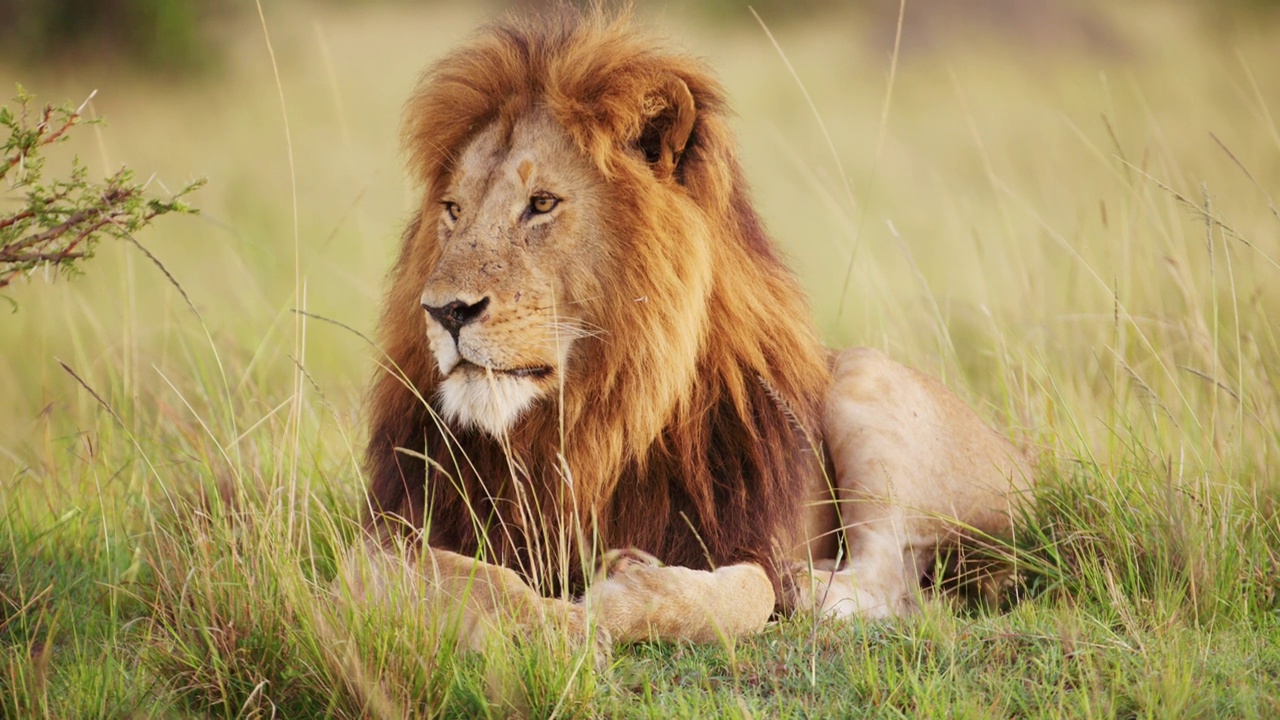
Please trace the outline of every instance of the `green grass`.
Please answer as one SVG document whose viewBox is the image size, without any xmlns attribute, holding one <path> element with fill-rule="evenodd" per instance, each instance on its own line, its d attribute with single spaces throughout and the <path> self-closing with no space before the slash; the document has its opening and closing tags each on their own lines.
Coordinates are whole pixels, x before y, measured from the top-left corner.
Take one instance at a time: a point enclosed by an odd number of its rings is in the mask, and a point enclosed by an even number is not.
<svg viewBox="0 0 1280 720">
<path fill-rule="evenodd" d="M 1141 3 L 1103 14 L 1121 48 L 965 36 L 905 45 L 886 112 L 885 28 L 839 14 L 772 28 L 830 132 L 834 155 L 785 64 L 752 22 L 709 27 L 674 9 L 655 22 L 716 65 L 736 103 L 744 159 L 762 212 L 811 293 L 819 326 L 832 344 L 869 343 L 940 377 L 1041 458 L 1040 487 L 1013 544 L 1019 582 L 999 609 L 929 601 L 920 616 L 887 624 L 815 624 L 791 617 L 729 648 L 655 644 L 617 648 L 606 667 L 555 635 L 499 640 L 483 654 L 454 647 L 455 616 L 400 586 L 382 603 L 364 603 L 335 579 L 348 557 L 361 502 L 361 396 L 376 353 L 355 333 L 292 312 L 299 307 L 369 333 L 399 227 L 416 200 L 404 189 L 394 147 L 398 108 L 421 65 L 457 42 L 480 20 L 475 11 L 360 3 L 353 9 L 286 3 L 267 8 L 292 133 L 288 142 L 260 27 L 246 23 L 221 74 L 175 85 L 99 68 L 0 68 L 47 99 L 84 97 L 92 87 L 109 125 L 71 149 L 105 172 L 121 159 L 170 185 L 207 174 L 199 219 L 169 219 L 140 238 L 179 282 L 192 304 L 131 247 L 107 247 L 74 283 L 33 282 L 11 294 L 20 306 L 0 327 L 0 580 L 0 717 L 622 716 L 627 717 L 1273 717 L 1280 713 L 1280 136 L 1271 102 L 1280 95 L 1280 68 L 1270 61 L 1280 35 L 1264 22 L 1210 30 L 1179 3 Z"/>
</svg>

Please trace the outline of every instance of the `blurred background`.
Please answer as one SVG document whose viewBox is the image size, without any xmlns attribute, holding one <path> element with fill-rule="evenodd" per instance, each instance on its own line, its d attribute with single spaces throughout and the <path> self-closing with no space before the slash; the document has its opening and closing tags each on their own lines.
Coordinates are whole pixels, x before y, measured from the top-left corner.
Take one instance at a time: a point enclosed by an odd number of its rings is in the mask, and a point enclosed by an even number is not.
<svg viewBox="0 0 1280 720">
<path fill-rule="evenodd" d="M 735 106 L 743 159 L 761 212 L 811 295 L 822 332 L 831 344 L 869 343 L 945 378 L 1030 437 L 1061 433 L 1065 444 L 1106 449 L 1123 417 L 1155 415 L 1153 434 L 1204 434 L 1209 447 L 1241 431 L 1266 442 L 1239 442 L 1244 465 L 1266 467 L 1274 451 L 1276 330 L 1280 218 L 1271 199 L 1280 195 L 1280 3 L 1264 1 L 907 0 L 900 30 L 898 1 L 776 0 L 743 1 L 637 2 L 642 22 L 716 68 Z M 316 433 L 357 431 L 362 394 L 376 354 L 356 332 L 372 334 L 383 282 L 414 197 L 397 151 L 400 106 L 422 68 L 511 3 L 263 0 L 262 11 L 246 0 L 0 0 L 0 85 L 10 97 L 19 82 L 42 101 L 79 103 L 96 89 L 89 111 L 107 123 L 82 129 L 51 157 L 49 175 L 76 153 L 99 176 L 127 162 L 160 194 L 203 175 L 209 184 L 190 199 L 202 215 L 164 218 L 139 237 L 185 291 L 201 316 L 194 317 L 170 282 L 133 247 L 112 242 L 71 282 L 34 277 L 4 291 L 18 306 L 0 319 L 0 463 L 32 469 L 84 451 L 84 429 L 101 422 L 100 410 L 54 360 L 71 365 L 112 404 L 138 403 L 151 425 L 184 428 L 224 414 L 241 417 L 213 435 L 265 420 L 289 397 L 299 362 L 325 407 Z M 1217 396 L 1250 396 L 1241 407 L 1219 417 Z M 343 323 L 299 322 L 296 307 Z M 350 471 L 352 453 L 338 450 L 329 460 Z"/>
</svg>

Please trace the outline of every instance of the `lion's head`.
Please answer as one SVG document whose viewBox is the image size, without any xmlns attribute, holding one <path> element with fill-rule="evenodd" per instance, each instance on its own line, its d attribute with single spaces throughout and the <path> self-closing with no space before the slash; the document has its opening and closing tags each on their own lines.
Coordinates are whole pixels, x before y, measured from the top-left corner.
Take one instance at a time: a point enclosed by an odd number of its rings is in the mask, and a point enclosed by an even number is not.
<svg viewBox="0 0 1280 720">
<path fill-rule="evenodd" d="M 600 320 L 592 300 L 605 291 L 600 278 L 609 272 L 610 244 L 599 221 L 608 198 L 599 174 L 577 151 L 569 137 L 546 111 L 535 111 L 517 119 L 509 130 L 492 123 L 476 135 L 462 151 L 434 206 L 424 207 L 424 218 L 436 235 L 439 255 L 422 289 L 422 305 L 427 314 L 426 333 L 441 379 L 437 390 L 441 409 L 447 420 L 464 427 L 475 425 L 499 439 L 540 399 L 556 394 L 570 367 L 575 341 L 592 335 Z"/>
<path fill-rule="evenodd" d="M 406 105 L 404 143 L 423 196 L 394 270 L 380 329 L 388 360 L 373 389 L 369 450 L 371 520 L 394 516 L 426 531 L 431 544 L 465 552 L 486 548 L 500 560 L 537 577 L 539 560 L 585 546 L 562 535 L 586 529 L 587 547 L 638 547 L 670 563 L 701 567 L 745 560 L 764 561 L 791 540 L 812 453 L 803 436 L 813 432 L 829 369 L 797 283 L 777 257 L 750 203 L 726 122 L 722 90 L 700 63 L 636 34 L 627 21 L 564 9 L 536 19 L 500 21 L 429 69 Z"/>
</svg>

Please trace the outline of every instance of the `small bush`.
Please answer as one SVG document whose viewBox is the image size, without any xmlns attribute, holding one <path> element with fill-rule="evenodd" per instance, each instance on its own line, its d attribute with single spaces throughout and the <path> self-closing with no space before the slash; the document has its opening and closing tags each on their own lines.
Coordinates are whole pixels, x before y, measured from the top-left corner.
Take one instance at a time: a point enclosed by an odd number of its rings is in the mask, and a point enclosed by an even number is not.
<svg viewBox="0 0 1280 720">
<path fill-rule="evenodd" d="M 135 182 L 133 171 L 125 166 L 99 183 L 88 181 L 86 168 L 75 158 L 66 179 L 43 180 L 44 148 L 67 139 L 70 130 L 82 122 L 81 108 L 73 109 L 69 106 L 34 108 L 31 97 L 19 86 L 15 110 L 0 106 L 0 130 L 8 131 L 0 150 L 0 179 L 3 183 L 4 210 L 0 212 L 0 291 L 12 283 L 40 271 L 68 275 L 75 273 L 80 263 L 92 256 L 95 244 L 103 235 L 125 239 L 163 214 L 196 212 L 181 199 L 204 183 L 202 179 L 191 183 L 167 199 L 147 198 L 147 185 Z"/>
</svg>

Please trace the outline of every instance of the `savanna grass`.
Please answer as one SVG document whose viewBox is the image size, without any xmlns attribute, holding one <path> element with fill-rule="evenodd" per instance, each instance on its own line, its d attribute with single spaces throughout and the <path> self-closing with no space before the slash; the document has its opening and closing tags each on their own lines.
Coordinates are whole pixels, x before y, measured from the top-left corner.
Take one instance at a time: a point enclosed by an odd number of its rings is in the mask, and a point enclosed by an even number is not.
<svg viewBox="0 0 1280 720">
<path fill-rule="evenodd" d="M 1040 485 L 1010 544 L 992 548 L 1016 566 L 1016 581 L 994 608 L 929 594 L 919 616 L 892 623 L 835 625 L 795 616 L 731 646 L 645 644 L 620 649 L 600 668 L 588 648 L 560 637 L 501 633 L 479 654 L 457 648 L 457 614 L 426 602 L 410 580 L 372 601 L 345 579 L 344 568 L 369 562 L 356 542 L 361 506 L 360 389 L 378 355 L 356 333 L 293 311 L 303 309 L 367 333 L 404 207 L 394 152 L 395 110 L 423 61 L 453 44 L 479 18 L 464 10 L 273 5 L 263 14 L 280 54 L 279 87 L 259 44 L 235 45 L 226 77 L 210 86 L 161 92 L 128 80 L 98 96 L 120 98 L 99 144 L 77 149 L 182 176 L 210 175 L 200 201 L 204 219 L 141 236 L 182 289 L 126 248 L 108 248 L 77 284 L 33 285 L 1 329 L 0 506 L 0 715 L 70 717 L 724 716 L 729 717 L 1273 717 L 1280 713 L 1280 471 L 1280 209 L 1280 136 L 1268 102 L 1280 91 L 1280 76 L 1267 60 L 1280 37 L 1262 24 L 1227 36 L 1209 33 L 1177 3 L 1096 11 L 1119 34 L 1125 52 L 1065 44 L 1040 53 L 1016 43 L 957 38 L 913 52 L 909 26 L 889 92 L 881 59 L 849 40 L 870 32 L 850 16 L 772 28 L 828 130 L 840 171 L 790 72 L 754 24 L 715 32 L 692 25 L 672 31 L 719 67 L 741 114 L 744 155 L 762 211 L 800 272 L 832 344 L 870 343 L 945 380 L 1038 456 Z M 278 90 L 291 117 L 298 211 L 292 213 Z M 82 94 L 26 79 L 45 96 Z"/>
</svg>

